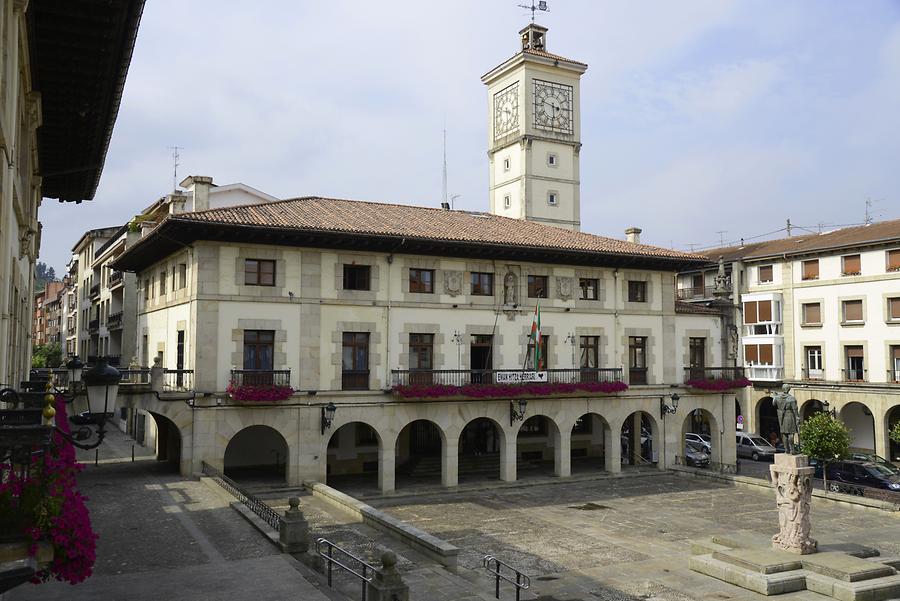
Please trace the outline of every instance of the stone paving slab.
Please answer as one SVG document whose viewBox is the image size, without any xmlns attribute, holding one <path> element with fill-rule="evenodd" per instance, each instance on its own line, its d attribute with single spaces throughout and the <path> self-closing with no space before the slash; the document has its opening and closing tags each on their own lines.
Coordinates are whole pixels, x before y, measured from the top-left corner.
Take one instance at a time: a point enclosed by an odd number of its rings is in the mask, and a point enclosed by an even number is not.
<svg viewBox="0 0 900 601">
<path fill-rule="evenodd" d="M 712 557 L 720 561 L 741 567 L 757 573 L 766 574 L 772 574 L 802 569 L 803 565 L 798 555 L 770 548 L 760 549 L 739 549 L 713 552 Z"/>
<path fill-rule="evenodd" d="M 829 577 L 849 582 L 855 582 L 892 575 L 897 572 L 893 567 L 868 561 L 838 552 L 825 552 L 802 556 L 802 564 L 807 570 Z"/>
</svg>

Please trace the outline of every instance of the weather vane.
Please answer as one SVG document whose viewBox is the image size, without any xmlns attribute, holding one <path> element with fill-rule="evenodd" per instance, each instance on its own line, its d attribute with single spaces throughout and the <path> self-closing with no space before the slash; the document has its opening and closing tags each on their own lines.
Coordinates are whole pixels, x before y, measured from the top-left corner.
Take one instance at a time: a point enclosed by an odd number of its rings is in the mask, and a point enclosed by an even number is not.
<svg viewBox="0 0 900 601">
<path fill-rule="evenodd" d="M 535 11 L 549 12 L 548 3 L 544 0 L 540 0 L 536 3 L 532 0 L 531 5 L 518 4 L 518 6 L 527 10 L 531 10 L 531 19 L 534 24 L 535 18 Z"/>
</svg>

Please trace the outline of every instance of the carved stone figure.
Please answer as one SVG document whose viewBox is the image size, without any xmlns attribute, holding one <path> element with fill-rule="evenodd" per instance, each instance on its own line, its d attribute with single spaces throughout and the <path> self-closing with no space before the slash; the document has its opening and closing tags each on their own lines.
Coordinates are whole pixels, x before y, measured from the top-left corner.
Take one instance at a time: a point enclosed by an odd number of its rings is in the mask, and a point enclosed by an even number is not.
<svg viewBox="0 0 900 601">
<path fill-rule="evenodd" d="M 462 293 L 462 287 L 463 275 L 461 271 L 444 271 L 444 281 L 446 293 L 452 296 L 456 296 Z"/>
<path fill-rule="evenodd" d="M 517 304 L 517 280 L 516 276 L 512 271 L 508 271 L 504 278 L 504 305 L 510 305 Z"/>
<path fill-rule="evenodd" d="M 563 300 L 568 300 L 572 297 L 573 287 L 573 283 L 572 278 L 566 277 L 557 277 L 556 282 L 557 290 L 559 298 Z"/>
<path fill-rule="evenodd" d="M 800 554 L 809 554 L 817 552 L 817 541 L 809 537 L 811 527 L 810 516 L 810 505 L 812 488 L 811 479 L 815 469 L 808 466 L 808 458 L 803 455 L 794 455 L 778 454 L 774 463 L 770 468 L 773 484 L 775 488 L 780 531 L 772 537 L 773 548 Z"/>
<path fill-rule="evenodd" d="M 797 451 L 795 443 L 795 437 L 799 432 L 799 414 L 796 398 L 789 393 L 790 389 L 790 385 L 784 384 L 781 392 L 776 394 L 773 399 L 773 403 L 776 409 L 781 437 L 784 443 L 787 454 L 793 454 Z"/>
</svg>

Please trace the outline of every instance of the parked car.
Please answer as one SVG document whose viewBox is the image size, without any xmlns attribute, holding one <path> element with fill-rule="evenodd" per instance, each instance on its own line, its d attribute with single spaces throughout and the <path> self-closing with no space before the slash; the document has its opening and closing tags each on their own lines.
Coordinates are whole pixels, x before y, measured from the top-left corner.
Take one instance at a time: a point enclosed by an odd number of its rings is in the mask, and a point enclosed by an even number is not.
<svg viewBox="0 0 900 601">
<path fill-rule="evenodd" d="M 884 466 L 876 463 L 850 459 L 828 463 L 827 470 L 830 490 L 837 491 L 841 489 L 840 483 L 852 485 L 886 489 L 894 491 L 900 491 L 900 475 Z"/>
<path fill-rule="evenodd" d="M 79 425 L 87 425 L 96 423 L 101 414 L 96 414 L 89 411 L 85 411 L 72 416 L 68 419 L 74 424 Z M 107 420 L 112 419 L 114 415 L 112 411 L 105 414 Z"/>
<path fill-rule="evenodd" d="M 708 434 L 686 433 L 685 438 L 686 443 L 689 442 L 693 442 L 699 444 L 707 453 L 711 452 L 711 438 Z"/>
<path fill-rule="evenodd" d="M 746 433 L 741 432 L 736 434 L 736 451 L 738 457 L 748 457 L 756 461 L 764 459 L 769 460 L 773 459 L 776 452 L 776 448 L 758 434 Z"/>
<path fill-rule="evenodd" d="M 863 452 L 850 452 L 846 458 L 850 459 L 869 462 L 882 465 L 895 473 L 900 473 L 900 469 L 895 465 L 884 458 L 875 454 Z"/>
<path fill-rule="evenodd" d="M 692 441 L 688 441 L 685 446 L 685 463 L 689 466 L 705 468 L 709 466 L 710 460 L 709 455 L 701 444 Z"/>
</svg>

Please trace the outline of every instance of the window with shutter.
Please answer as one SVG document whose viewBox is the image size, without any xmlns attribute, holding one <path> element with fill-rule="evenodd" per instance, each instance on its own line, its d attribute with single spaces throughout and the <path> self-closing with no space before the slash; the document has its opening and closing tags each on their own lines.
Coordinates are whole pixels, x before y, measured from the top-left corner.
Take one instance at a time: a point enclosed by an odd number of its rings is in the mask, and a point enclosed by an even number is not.
<svg viewBox="0 0 900 601">
<path fill-rule="evenodd" d="M 753 324 L 758 323 L 757 301 L 749 301 L 744 303 L 744 324 Z"/>
<path fill-rule="evenodd" d="M 759 356 L 758 345 L 752 344 L 747 344 L 744 348 L 745 364 L 759 364 Z"/>
<path fill-rule="evenodd" d="M 768 265 L 766 266 L 760 266 L 758 269 L 758 283 L 767 283 L 773 281 L 773 265 Z"/>
<path fill-rule="evenodd" d="M 861 272 L 861 263 L 860 254 L 850 255 L 842 257 L 842 275 L 859 275 Z"/>
<path fill-rule="evenodd" d="M 819 278 L 819 261 L 817 260 L 802 261 L 802 280 L 815 280 Z"/>
<path fill-rule="evenodd" d="M 887 271 L 900 271 L 900 249 L 896 250 L 890 250 L 886 252 L 887 267 L 886 265 Z"/>
<path fill-rule="evenodd" d="M 820 303 L 808 303 L 803 305 L 802 311 L 803 323 L 805 325 L 821 325 L 821 308 Z"/>
<path fill-rule="evenodd" d="M 863 300 L 860 300 L 843 301 L 843 318 L 844 322 L 863 322 Z"/>
<path fill-rule="evenodd" d="M 772 322 L 772 300 L 767 300 L 765 301 L 758 301 L 758 318 L 759 322 Z"/>
<path fill-rule="evenodd" d="M 769 344 L 760 344 L 759 347 L 759 363 L 766 365 L 774 365 L 774 360 L 773 362 L 774 354 L 773 345 Z"/>
<path fill-rule="evenodd" d="M 888 298 L 888 316 L 890 321 L 900 320 L 900 297 Z"/>
</svg>

